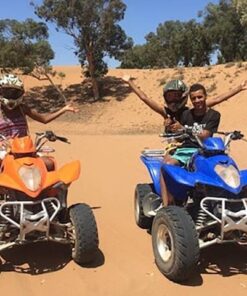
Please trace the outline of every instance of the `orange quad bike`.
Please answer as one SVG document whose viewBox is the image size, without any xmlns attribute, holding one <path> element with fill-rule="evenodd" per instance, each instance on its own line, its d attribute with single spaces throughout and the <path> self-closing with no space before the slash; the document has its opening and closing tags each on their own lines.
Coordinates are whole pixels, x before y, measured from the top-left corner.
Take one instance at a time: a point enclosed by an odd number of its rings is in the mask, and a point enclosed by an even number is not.
<svg viewBox="0 0 247 296">
<path fill-rule="evenodd" d="M 74 261 L 81 265 L 89 263 L 94 260 L 98 250 L 98 234 L 97 227 L 94 215 L 91 209 L 87 204 L 80 203 L 67 207 L 67 195 L 70 184 L 74 181 L 79 178 L 80 170 L 80 162 L 76 161 L 66 164 L 58 170 L 54 161 L 54 169 L 48 170 L 44 160 L 52 158 L 48 155 L 55 150 L 51 148 L 43 145 L 48 141 L 53 142 L 57 140 L 69 143 L 66 138 L 57 136 L 51 131 L 45 132 L 36 134 L 35 145 L 30 136 L 15 138 L 9 141 L 0 135 L 2 142 L 2 146 L 1 154 L 5 154 L 1 163 L 0 174 L 0 251 L 15 245 L 22 245 L 26 243 L 32 243 L 40 241 L 52 241 L 60 243 L 70 244 Z"/>
</svg>

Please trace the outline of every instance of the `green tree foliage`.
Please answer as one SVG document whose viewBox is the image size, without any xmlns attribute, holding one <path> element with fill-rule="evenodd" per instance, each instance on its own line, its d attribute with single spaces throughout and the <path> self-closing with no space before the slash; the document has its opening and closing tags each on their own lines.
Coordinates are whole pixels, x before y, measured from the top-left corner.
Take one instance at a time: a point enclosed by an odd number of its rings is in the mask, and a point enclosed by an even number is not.
<svg viewBox="0 0 247 296">
<path fill-rule="evenodd" d="M 158 60 L 159 61 L 157 66 L 162 66 L 163 65 L 167 67 L 172 67 L 176 66 L 179 62 L 180 59 L 179 48 L 181 44 L 181 37 L 180 33 L 182 29 L 182 23 L 179 21 L 167 21 L 164 23 L 159 25 L 156 31 L 156 34 L 152 35 L 148 34 L 147 42 L 153 44 L 151 43 L 158 45 L 159 50 L 160 52 Z"/>
<path fill-rule="evenodd" d="M 202 25 L 198 23 L 194 20 L 192 20 L 183 23 L 182 29 L 180 33 L 180 41 L 178 50 L 180 58 L 180 64 L 187 66 L 202 66 L 210 64 L 210 56 L 212 52 L 213 48 L 208 34 L 206 29 Z"/>
<path fill-rule="evenodd" d="M 39 80 L 48 80 L 59 93 L 64 100 L 66 99 L 61 91 L 54 83 L 51 77 L 57 75 L 56 71 L 54 71 L 50 65 L 50 60 L 54 58 L 54 53 L 47 40 L 48 38 L 48 29 L 46 24 L 29 19 L 23 22 L 20 22 L 16 20 L 4 19 L 6 20 L 0 20 L 0 67 L 2 72 L 13 72 L 15 69 L 23 74 L 29 75 Z"/>
<path fill-rule="evenodd" d="M 233 4 L 235 7 L 240 17 L 241 24 L 246 27 L 247 25 L 247 1 L 245 0 L 233 0 Z"/>
<path fill-rule="evenodd" d="M 210 35 L 212 39 L 212 42 L 219 53 L 218 58 L 218 63 L 224 63 L 241 60 L 246 60 L 247 56 L 247 32 L 241 23 L 240 19 L 232 0 L 220 0 L 218 4 L 208 4 L 204 12 L 204 25 Z"/>
<path fill-rule="evenodd" d="M 163 67 L 190 66 L 200 66 L 209 65 L 211 60 L 212 54 L 218 52 L 218 63 L 225 63 L 234 61 L 247 60 L 247 32 L 246 28 L 247 24 L 247 0 L 219 0 L 218 4 L 209 3 L 202 12 L 197 15 L 202 18 L 202 22 L 197 22 L 193 19 L 186 22 L 174 21 L 167 21 L 159 25 L 155 33 L 149 33 L 146 37 L 146 43 L 143 45 L 136 45 L 131 50 L 127 51 L 121 61 L 121 67 L 139 68 L 154 67 L 163 68 Z"/>
<path fill-rule="evenodd" d="M 34 71 L 35 67 L 37 66 L 48 67 L 50 60 L 54 58 L 54 53 L 51 48 L 47 40 L 48 36 L 48 29 L 45 24 L 40 22 L 36 22 L 31 19 L 21 22 L 14 20 L 7 19 L 3 20 L 0 20 L 0 66 L 3 70 L 9 68 L 22 70 L 24 74 L 28 74 Z"/>
<path fill-rule="evenodd" d="M 141 46 L 137 45 L 126 52 L 122 59 L 121 67 L 128 68 L 146 68 L 155 67 L 160 68 L 171 67 L 175 67 L 179 65 L 189 66 L 202 66 L 210 63 L 210 55 L 212 51 L 212 47 L 205 28 L 194 20 L 188 22 L 172 21 L 167 21 L 159 25 L 155 33 L 149 33 L 146 37 L 146 43 Z"/>
<path fill-rule="evenodd" d="M 119 23 L 124 17 L 126 6 L 121 0 L 59 0 L 43 0 L 42 4 L 35 6 L 36 14 L 47 21 L 54 22 L 59 30 L 61 28 L 64 32 L 73 37 L 74 42 L 76 49 L 75 53 L 78 57 L 82 67 L 87 66 L 88 73 L 92 80 L 94 94 L 95 100 L 100 97 L 97 78 L 107 73 L 107 66 L 103 59 L 106 56 L 112 57 L 119 59 L 122 55 L 124 51 L 132 45 L 132 41 L 128 38 Z"/>
</svg>

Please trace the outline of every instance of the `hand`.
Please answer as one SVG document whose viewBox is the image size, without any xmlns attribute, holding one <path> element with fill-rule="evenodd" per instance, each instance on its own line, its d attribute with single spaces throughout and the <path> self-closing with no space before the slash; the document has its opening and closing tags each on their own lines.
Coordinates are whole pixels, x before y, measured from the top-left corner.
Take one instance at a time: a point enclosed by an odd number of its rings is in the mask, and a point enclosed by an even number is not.
<svg viewBox="0 0 247 296">
<path fill-rule="evenodd" d="M 63 110 L 64 112 L 69 111 L 75 113 L 79 112 L 79 108 L 77 107 L 75 107 L 71 104 L 69 104 L 65 106 L 64 105 Z"/>
<path fill-rule="evenodd" d="M 177 121 L 176 121 L 170 125 L 169 129 L 173 132 L 177 132 L 177 131 L 182 129 L 184 127 Z"/>
<path fill-rule="evenodd" d="M 172 123 L 173 122 L 169 115 L 168 116 L 165 120 L 164 118 L 164 127 L 169 127 Z"/>
<path fill-rule="evenodd" d="M 128 83 L 131 79 L 132 79 L 130 75 L 125 75 L 122 77 L 122 81 L 123 80 Z"/>
</svg>

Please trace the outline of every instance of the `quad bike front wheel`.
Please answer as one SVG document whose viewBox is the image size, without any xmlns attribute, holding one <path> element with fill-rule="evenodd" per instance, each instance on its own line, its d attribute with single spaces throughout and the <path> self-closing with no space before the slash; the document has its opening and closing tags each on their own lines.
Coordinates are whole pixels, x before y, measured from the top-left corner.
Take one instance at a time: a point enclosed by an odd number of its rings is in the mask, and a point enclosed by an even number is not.
<svg viewBox="0 0 247 296">
<path fill-rule="evenodd" d="M 143 198 L 148 194 L 152 193 L 153 192 L 152 187 L 150 184 L 137 184 L 135 191 L 134 203 L 135 219 L 136 223 L 140 228 L 147 229 L 151 229 L 152 225 L 153 218 L 145 216 L 143 212 L 143 206 L 142 201 L 143 203 Z"/>
<path fill-rule="evenodd" d="M 198 238 L 194 223 L 192 219 L 185 209 L 175 206 L 168 206 L 168 207 L 160 209 L 154 219 L 152 229 L 152 242 L 154 255 L 156 264 L 161 272 L 169 279 L 176 282 L 186 281 L 195 270 L 199 259 L 199 249 Z"/>
<path fill-rule="evenodd" d="M 72 230 L 74 241 L 72 248 L 72 257 L 74 261 L 81 265 L 88 264 L 94 260 L 98 249 L 98 243 L 99 245 L 97 227 L 95 219 L 93 212 L 90 207 L 86 204 L 76 204 L 70 208 L 69 215 L 70 213 L 70 218 L 72 225 Z"/>
</svg>

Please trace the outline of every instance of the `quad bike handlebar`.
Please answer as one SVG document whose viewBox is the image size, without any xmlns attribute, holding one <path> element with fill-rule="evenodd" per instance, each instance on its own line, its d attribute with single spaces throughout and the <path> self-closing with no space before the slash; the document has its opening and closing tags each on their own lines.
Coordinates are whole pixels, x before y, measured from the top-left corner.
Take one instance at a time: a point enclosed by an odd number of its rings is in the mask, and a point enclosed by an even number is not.
<svg viewBox="0 0 247 296">
<path fill-rule="evenodd" d="M 37 140 L 45 138 L 49 141 L 51 142 L 55 142 L 57 140 L 70 144 L 69 140 L 67 138 L 56 135 L 53 131 L 46 131 L 42 133 L 36 133 L 37 139 Z"/>
<path fill-rule="evenodd" d="M 67 138 L 60 136 L 56 135 L 53 131 L 47 131 L 40 133 L 36 133 L 35 144 L 35 148 L 37 152 L 50 152 L 54 152 L 54 149 L 50 147 L 48 147 L 44 150 L 44 144 L 48 142 L 48 141 L 53 142 L 57 141 L 58 140 L 62 142 L 70 144 L 69 140 Z M 8 152 L 11 151 L 12 144 L 10 140 L 0 133 L 0 144 L 1 142 L 0 149 L 0 159 L 3 159 Z"/>
<path fill-rule="evenodd" d="M 40 133 L 36 133 L 36 136 L 35 143 L 37 151 L 39 151 L 41 148 L 47 141 L 54 142 L 58 140 L 65 143 L 70 144 L 69 140 L 65 137 L 60 136 L 56 135 L 53 131 L 47 131 Z"/>
<path fill-rule="evenodd" d="M 200 146 L 201 147 L 203 148 L 203 143 L 201 139 L 200 140 L 199 135 L 202 131 L 202 128 L 197 125 L 192 126 L 188 126 L 184 125 L 183 128 L 175 132 L 169 133 L 163 133 L 159 135 L 159 136 L 164 138 L 168 140 L 170 139 L 179 140 L 177 139 L 183 140 L 187 138 L 191 138 L 196 139 L 196 140 Z M 247 139 L 244 138 L 244 134 L 240 131 L 235 130 L 235 131 L 228 132 L 218 131 L 214 133 L 217 134 L 225 136 L 224 140 L 225 148 L 229 145 L 231 141 L 236 140 L 242 140 L 246 142 L 247 142 Z"/>
</svg>

